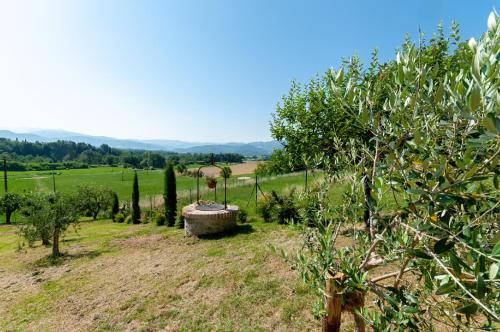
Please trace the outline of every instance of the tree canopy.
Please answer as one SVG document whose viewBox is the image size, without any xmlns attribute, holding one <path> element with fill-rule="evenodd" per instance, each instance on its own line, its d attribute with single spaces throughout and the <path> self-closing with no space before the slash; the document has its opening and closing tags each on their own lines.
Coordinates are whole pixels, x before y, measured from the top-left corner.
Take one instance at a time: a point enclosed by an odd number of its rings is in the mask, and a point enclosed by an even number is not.
<svg viewBox="0 0 500 332">
<path fill-rule="evenodd" d="M 487 30 L 479 40 L 460 41 L 458 25 L 453 25 L 450 37 L 444 35 L 442 27 L 427 41 L 422 34 L 417 44 L 407 38 L 396 54 L 395 60 L 379 63 L 376 51 L 366 69 L 355 56 L 337 70 L 331 69 L 321 79 L 314 78 L 304 89 L 294 82 L 290 92 L 278 107 L 272 123 L 273 136 L 284 143 L 284 151 L 295 166 L 314 159 L 329 175 L 329 182 L 307 196 L 320 201 L 316 212 L 303 215 L 306 233 L 305 252 L 297 256 L 296 263 L 303 276 L 320 295 L 321 303 L 330 303 L 331 296 L 322 301 L 331 284 L 343 298 L 342 303 L 356 303 L 349 309 L 355 314 L 357 327 L 362 329 L 366 323 L 376 330 L 429 330 L 437 320 L 454 329 L 464 326 L 491 328 L 498 319 L 498 272 L 500 263 L 498 165 L 500 123 L 498 83 L 499 75 L 498 64 L 500 25 L 494 12 L 490 14 Z M 352 229 L 362 222 L 365 209 L 369 211 L 368 231 L 355 236 L 353 245 L 338 248 L 336 241 L 339 230 L 347 227 Z M 340 206 L 329 205 L 328 190 L 340 177 L 348 184 Z M 363 303 L 367 292 L 375 293 L 377 310 L 367 310 Z M 381 276 L 375 274 L 380 267 L 390 268 L 395 261 L 399 264 L 395 271 Z M 366 184 L 371 190 L 366 198 Z M 411 285 L 409 280 L 414 280 L 418 286 Z"/>
</svg>

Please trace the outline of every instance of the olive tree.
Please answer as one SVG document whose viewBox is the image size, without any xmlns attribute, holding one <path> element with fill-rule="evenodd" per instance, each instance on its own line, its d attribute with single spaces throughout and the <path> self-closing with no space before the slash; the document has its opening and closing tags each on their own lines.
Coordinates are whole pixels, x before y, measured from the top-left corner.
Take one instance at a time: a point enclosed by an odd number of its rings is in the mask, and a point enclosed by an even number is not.
<svg viewBox="0 0 500 332">
<path fill-rule="evenodd" d="M 460 42 L 456 24 L 450 37 L 446 38 L 441 29 L 426 43 L 421 35 L 418 45 L 406 39 L 394 60 L 380 65 L 375 57 L 361 75 L 343 74 L 343 69 L 330 72 L 327 86 L 336 101 L 332 107 L 346 110 L 362 132 L 369 133 L 365 138 L 332 135 L 333 154 L 323 163 L 334 163 L 328 170 L 329 182 L 320 191 L 307 194 L 320 201 L 315 212 L 303 214 L 306 227 L 305 252 L 298 255 L 295 263 L 302 275 L 320 295 L 322 304 L 318 313 L 324 313 L 324 329 L 332 330 L 340 326 L 340 309 L 353 312 L 357 330 L 364 330 L 366 323 L 375 330 L 432 330 L 437 322 L 454 330 L 464 328 L 492 328 L 498 320 L 498 275 L 500 259 L 499 223 L 498 156 L 500 152 L 500 127 L 497 61 L 500 29 L 495 13 L 490 13 L 488 29 L 478 41 Z M 366 182 L 370 184 L 369 207 L 369 233 L 354 233 L 353 244 L 342 248 L 336 241 L 342 229 L 353 229 L 364 220 Z M 334 206 L 329 203 L 328 189 L 342 175 L 348 184 L 340 204 Z M 369 292 L 375 295 L 376 311 L 365 308 L 366 296 Z M 334 172 L 338 165 L 349 172 L 341 174 Z"/>
<path fill-rule="evenodd" d="M 75 196 L 56 193 L 48 194 L 33 194 L 28 197 L 25 204 L 23 205 L 22 212 L 26 219 L 27 223 L 21 226 L 20 233 L 31 243 L 39 238 L 48 245 L 48 236 L 52 241 L 52 257 L 56 257 L 60 255 L 60 249 L 59 242 L 61 235 L 65 232 L 69 225 L 75 225 L 78 221 L 78 217 L 76 205 L 77 198 Z"/>
<path fill-rule="evenodd" d="M 11 222 L 11 217 L 13 213 L 19 209 L 22 203 L 22 196 L 18 194 L 12 193 L 7 193 L 2 197 L 0 199 L 0 211 L 4 213 L 5 215 L 6 224 L 10 224 Z"/>
<path fill-rule="evenodd" d="M 111 190 L 99 186 L 87 185 L 82 185 L 77 188 L 78 205 L 79 211 L 83 214 L 90 213 L 94 220 L 96 220 L 100 212 L 109 210 L 112 206 L 113 202 L 113 194 Z"/>
</svg>

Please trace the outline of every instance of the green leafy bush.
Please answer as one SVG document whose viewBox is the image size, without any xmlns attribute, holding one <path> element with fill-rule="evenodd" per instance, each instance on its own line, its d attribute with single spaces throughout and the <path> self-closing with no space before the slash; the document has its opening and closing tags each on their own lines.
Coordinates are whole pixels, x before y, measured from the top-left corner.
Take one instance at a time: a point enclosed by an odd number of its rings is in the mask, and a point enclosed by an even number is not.
<svg viewBox="0 0 500 332">
<path fill-rule="evenodd" d="M 276 221 L 280 224 L 295 223 L 300 222 L 301 219 L 299 214 L 298 207 L 296 204 L 295 190 L 291 190 L 289 193 L 279 194 L 275 191 L 272 191 L 270 196 L 266 196 L 260 200 L 257 207 L 257 211 L 264 220 L 266 222 Z"/>
<path fill-rule="evenodd" d="M 286 193 L 279 195 L 274 189 L 271 193 L 272 197 L 274 209 L 270 210 L 275 213 L 275 218 L 279 224 L 296 223 L 300 221 L 300 216 L 298 212 L 298 208 L 296 204 L 295 190 L 291 190 L 288 194 Z"/>
<path fill-rule="evenodd" d="M 165 225 L 166 221 L 166 217 L 165 217 L 164 213 L 158 212 L 155 215 L 155 221 L 157 226 L 161 226 Z"/>
<path fill-rule="evenodd" d="M 238 221 L 241 223 L 247 223 L 248 213 L 245 209 L 241 208 L 240 209 L 238 213 Z"/>
<path fill-rule="evenodd" d="M 185 227 L 185 218 L 181 213 L 178 217 L 177 222 L 177 227 L 180 229 L 184 229 Z"/>
<path fill-rule="evenodd" d="M 115 222 L 119 223 L 123 223 L 125 220 L 125 216 L 121 213 L 117 213 L 114 218 Z"/>
<path fill-rule="evenodd" d="M 269 197 L 265 196 L 261 199 L 260 199 L 257 205 L 257 213 L 263 218 L 264 222 L 270 222 L 272 221 L 274 205 L 275 204 L 274 200 Z"/>
</svg>

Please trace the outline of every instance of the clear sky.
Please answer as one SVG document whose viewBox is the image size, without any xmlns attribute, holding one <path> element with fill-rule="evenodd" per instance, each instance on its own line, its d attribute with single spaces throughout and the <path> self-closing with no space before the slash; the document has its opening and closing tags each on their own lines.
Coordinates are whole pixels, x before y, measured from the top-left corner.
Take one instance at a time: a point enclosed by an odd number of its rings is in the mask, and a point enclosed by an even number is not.
<svg viewBox="0 0 500 332">
<path fill-rule="evenodd" d="M 430 35 L 441 20 L 448 28 L 452 19 L 460 23 L 463 38 L 478 37 L 486 28 L 487 16 L 494 6 L 500 8 L 498 1 L 489 0 L 363 1 L 219 0 L 179 1 L 72 0 L 48 1 L 0 0 L 0 127 L 18 128 L 23 127 L 58 129 L 123 138 L 148 138 L 219 142 L 269 140 L 269 121 L 277 103 L 289 87 L 292 78 L 304 82 L 316 73 L 338 66 L 342 57 L 348 57 L 356 52 L 366 61 L 373 47 L 379 48 L 382 59 L 392 58 L 405 33 L 416 36 L 419 26 Z"/>
</svg>

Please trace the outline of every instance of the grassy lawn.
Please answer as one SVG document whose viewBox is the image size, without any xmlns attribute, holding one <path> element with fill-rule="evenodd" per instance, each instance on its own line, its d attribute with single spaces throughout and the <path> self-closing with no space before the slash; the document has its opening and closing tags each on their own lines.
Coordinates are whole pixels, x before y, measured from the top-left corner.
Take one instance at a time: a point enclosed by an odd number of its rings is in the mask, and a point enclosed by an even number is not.
<svg viewBox="0 0 500 332">
<path fill-rule="evenodd" d="M 47 259 L 50 249 L 37 244 L 34 248 L 16 250 L 19 240 L 14 226 L 0 225 L 0 330 L 23 331 L 66 330 L 69 326 L 73 330 L 168 330 L 191 331 L 219 330 L 223 331 L 238 330 L 256 331 L 261 330 L 317 330 L 320 324 L 311 316 L 310 309 L 315 297 L 292 269 L 269 249 L 270 244 L 294 251 L 300 244 L 298 232 L 289 227 L 257 222 L 239 226 L 235 232 L 219 238 L 197 239 L 185 237 L 182 230 L 145 224 L 141 225 L 117 224 L 104 221 L 82 223 L 77 232 L 70 229 L 62 242 L 63 257 L 54 264 Z"/>
<path fill-rule="evenodd" d="M 64 192 L 74 191 L 81 184 L 99 185 L 116 191 L 121 201 L 131 201 L 133 174 L 132 169 L 125 169 L 114 167 L 99 167 L 98 168 L 67 170 L 59 171 L 55 178 L 57 191 Z M 52 191 L 52 176 L 50 172 L 9 172 L 9 191 L 19 193 L 32 191 L 45 192 Z M 227 198 L 229 203 L 246 208 L 248 204 L 248 211 L 251 216 L 254 212 L 255 204 L 255 195 L 251 195 L 255 180 L 251 174 L 246 176 L 233 176 L 227 180 Z M 154 205 L 162 205 L 163 181 L 163 170 L 153 170 L 151 171 L 138 171 L 141 201 L 142 206 L 148 208 L 150 204 L 150 198 Z M 279 176 L 270 176 L 259 178 L 260 187 L 265 193 L 274 190 L 280 192 L 294 187 L 303 188 L 305 178 L 302 172 Z M 177 175 L 176 179 L 179 207 L 188 204 L 196 199 L 196 178 Z M 200 182 L 200 195 L 203 200 L 215 200 L 215 190 L 208 189 L 204 178 Z M 217 186 L 217 201 L 222 202 L 224 197 L 223 186 L 223 180 L 219 178 Z M 13 221 L 19 220 L 19 215 L 13 214 Z M 0 216 L 1 223 L 5 217 Z M 319 178 L 321 174 L 317 174 L 315 178 Z"/>
<path fill-rule="evenodd" d="M 234 178 L 229 182 L 228 201 L 248 210 L 251 223 L 238 226 L 236 231 L 223 237 L 200 239 L 185 237 L 183 230 L 146 224 L 137 225 L 112 223 L 108 220 L 82 222 L 76 230 L 70 228 L 62 243 L 63 257 L 54 263 L 47 258 L 51 250 L 37 243 L 34 248 L 28 248 L 17 235 L 15 225 L 0 225 L 0 299 L 0 330 L 25 331 L 65 330 L 69 325 L 74 330 L 103 330 L 232 331 L 295 331 L 318 330 L 321 323 L 312 316 L 311 309 L 315 299 L 314 292 L 301 281 L 297 272 L 271 249 L 270 245 L 287 250 L 291 256 L 301 247 L 302 241 L 298 230 L 289 226 L 263 223 L 256 214 L 252 189 L 255 180 Z M 73 186 L 86 180 L 120 190 L 121 169 L 102 168 L 89 170 L 72 170 L 59 176 L 66 179 L 64 190 L 71 190 Z M 262 178 L 259 182 L 264 193 L 274 190 L 280 192 L 304 188 L 304 174 L 296 174 Z M 155 196 L 161 195 L 163 174 L 159 171 L 141 172 L 141 193 L 148 190 Z M 190 202 L 183 179 L 195 187 L 193 178 L 178 177 L 179 208 Z M 340 202 L 342 189 L 348 182 L 336 183 L 330 195 L 332 205 Z M 204 182 L 200 185 L 203 199 L 213 199 L 214 191 L 208 191 Z M 352 319 L 350 315 L 343 315 L 343 330 L 352 330 Z M 341 246 L 351 246 L 351 239 L 341 235 L 337 243 Z M 126 179 L 128 191 L 131 186 L 131 171 Z M 310 177 L 311 182 L 322 177 L 321 172 Z M 376 273 L 385 273 L 397 267 L 390 266 Z M 391 206 L 392 196 L 387 191 L 386 201 Z M 223 193 L 219 190 L 218 201 L 222 201 Z M 370 296 L 367 306 L 373 308 Z"/>
</svg>

